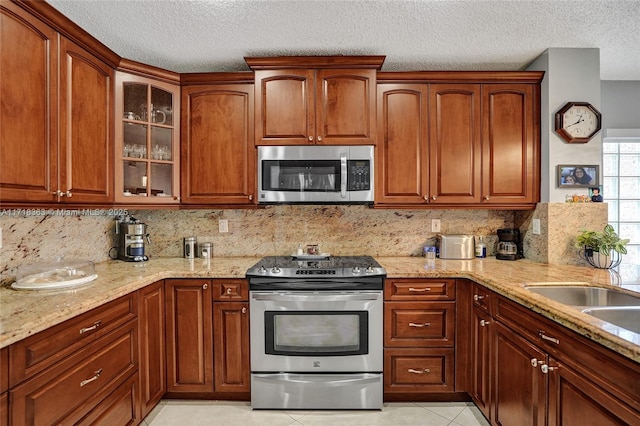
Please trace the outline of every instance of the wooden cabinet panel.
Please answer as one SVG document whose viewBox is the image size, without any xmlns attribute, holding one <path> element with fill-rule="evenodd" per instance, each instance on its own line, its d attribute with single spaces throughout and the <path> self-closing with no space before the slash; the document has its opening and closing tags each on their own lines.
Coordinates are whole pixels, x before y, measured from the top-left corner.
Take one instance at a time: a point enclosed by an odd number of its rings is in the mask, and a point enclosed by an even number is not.
<svg viewBox="0 0 640 426">
<path fill-rule="evenodd" d="M 0 45 L 0 67 L 2 74 L 0 85 L 0 123 L 0 156 L 2 163 L 0 170 L 0 200 L 5 201 L 55 201 L 53 193 L 57 188 L 57 146 L 58 122 L 50 117 L 57 117 L 58 69 L 58 37 L 55 31 L 14 4 L 3 1 L 0 5 L 0 37 L 3 41 Z"/>
<path fill-rule="evenodd" d="M 136 371 L 138 363 L 137 358 L 137 328 L 135 320 L 113 333 L 103 337 L 85 349 L 74 354 L 45 372 L 26 381 L 10 390 L 12 424 L 27 425 L 48 425 L 62 423 L 75 423 L 75 416 L 79 417 L 93 408 L 90 404 L 82 404 L 103 389 L 129 376 Z M 74 419 L 69 418 L 70 412 Z"/>
<path fill-rule="evenodd" d="M 113 391 L 109 392 L 107 396 L 94 407 L 91 412 L 82 419 L 74 424 L 79 426 L 102 425 L 125 426 L 138 424 L 143 417 L 137 415 L 137 386 L 138 376 L 135 374 Z"/>
<path fill-rule="evenodd" d="M 134 293 L 116 300 L 29 337 L 10 346 L 10 383 L 12 387 L 26 379 L 47 368 L 67 356 L 88 345 L 93 341 L 136 317 L 137 313 L 136 299 Z"/>
<path fill-rule="evenodd" d="M 9 401 L 8 392 L 0 393 L 0 426 L 5 426 L 9 425 Z"/>
<path fill-rule="evenodd" d="M 471 355 L 472 371 L 471 388 L 470 393 L 476 405 L 482 412 L 487 419 L 491 419 L 492 412 L 491 389 L 491 379 L 493 371 L 491 363 L 492 359 L 491 347 L 492 349 L 491 332 L 493 327 L 491 318 L 488 313 L 474 306 L 472 320 L 472 334 Z"/>
<path fill-rule="evenodd" d="M 235 302 L 215 302 L 214 307 L 214 357 L 215 381 L 214 388 L 215 392 L 250 392 L 250 364 L 249 341 L 249 303 Z"/>
<path fill-rule="evenodd" d="M 429 202 L 433 204 L 446 203 L 478 203 L 480 199 L 481 169 L 481 113 L 480 84 L 432 84 L 429 88 L 429 153 L 430 161 L 429 170 L 430 180 Z"/>
<path fill-rule="evenodd" d="M 539 199 L 540 160 L 539 155 L 539 123 L 534 119 L 539 116 L 538 86 L 527 84 L 487 84 L 482 86 L 483 118 L 483 186 L 482 191 L 483 203 L 536 203 Z"/>
<path fill-rule="evenodd" d="M 60 199 L 65 202 L 113 202 L 113 70 L 89 53 L 72 42 L 62 37 L 60 41 L 60 100 L 60 190 L 68 194 Z"/>
<path fill-rule="evenodd" d="M 421 279 L 387 279 L 385 282 L 384 294 L 385 300 L 402 301 L 434 301 L 455 300 L 456 296 L 455 287 L 455 280 L 451 279 L 431 279 L 427 280 Z"/>
<path fill-rule="evenodd" d="M 249 301 L 249 288 L 248 281 L 244 279 L 220 279 L 215 281 L 213 292 L 213 297 L 214 301 Z"/>
<path fill-rule="evenodd" d="M 376 189 L 375 200 L 377 204 L 425 204 L 424 197 L 428 195 L 428 163 L 429 159 L 427 111 L 428 105 L 428 86 L 424 84 L 378 84 L 377 111 L 378 139 L 376 158 Z"/>
<path fill-rule="evenodd" d="M 450 392 L 454 391 L 454 348 L 431 348 L 429 349 L 385 349 L 384 372 L 384 393 L 419 393 Z"/>
<path fill-rule="evenodd" d="M 182 203 L 189 204 L 252 204 L 254 200 L 256 168 L 256 151 L 254 145 L 254 86 L 249 84 L 219 84 L 221 85 L 185 86 L 182 90 L 182 116 L 184 124 L 182 135 Z M 289 107 L 294 99 L 282 99 Z"/>
<path fill-rule="evenodd" d="M 170 279 L 165 281 L 165 285 L 167 333 L 166 342 L 167 350 L 167 393 L 202 392 L 213 393 L 213 348 L 212 319 L 212 293 L 210 280 L 188 279 Z"/>
<path fill-rule="evenodd" d="M 376 121 L 375 112 L 376 70 L 340 69 L 288 69 L 268 70 L 262 69 L 255 72 L 256 91 L 255 106 L 255 131 L 257 145 L 293 145 L 316 144 L 351 145 L 375 144 Z"/>
<path fill-rule="evenodd" d="M 493 378 L 494 422 L 499 425 L 523 425 L 544 426 L 546 422 L 546 380 L 538 365 L 547 361 L 546 354 L 526 340 L 501 324 L 497 322 L 494 328 L 493 345 L 493 358 L 495 367 Z"/>
<path fill-rule="evenodd" d="M 455 302 L 386 302 L 384 307 L 385 329 L 384 343 L 386 347 L 414 347 L 437 346 L 453 346 L 455 333 Z"/>
<path fill-rule="evenodd" d="M 138 341 L 140 366 L 139 371 L 140 382 L 139 391 L 140 395 L 141 419 L 146 416 L 160 400 L 166 391 L 166 381 L 165 326 L 165 310 L 164 281 L 159 281 L 140 290 L 138 298 L 139 302 L 138 314 L 140 335 Z"/>
</svg>

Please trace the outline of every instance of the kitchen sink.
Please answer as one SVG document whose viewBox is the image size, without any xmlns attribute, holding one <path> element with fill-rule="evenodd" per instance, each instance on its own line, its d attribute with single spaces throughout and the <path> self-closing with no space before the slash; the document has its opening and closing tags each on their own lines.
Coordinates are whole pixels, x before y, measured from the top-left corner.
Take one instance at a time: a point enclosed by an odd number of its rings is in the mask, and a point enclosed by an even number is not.
<svg viewBox="0 0 640 426">
<path fill-rule="evenodd" d="M 621 292 L 610 288 L 570 285 L 528 285 L 524 288 L 532 292 L 551 299 L 557 302 L 571 306 L 590 307 L 604 307 L 619 306 L 640 307 L 640 295 L 636 296 Z"/>
<path fill-rule="evenodd" d="M 634 332 L 640 334 L 640 306 L 619 306 L 617 307 L 600 307 L 588 308 L 581 311 L 585 313 L 602 320 Z"/>
</svg>

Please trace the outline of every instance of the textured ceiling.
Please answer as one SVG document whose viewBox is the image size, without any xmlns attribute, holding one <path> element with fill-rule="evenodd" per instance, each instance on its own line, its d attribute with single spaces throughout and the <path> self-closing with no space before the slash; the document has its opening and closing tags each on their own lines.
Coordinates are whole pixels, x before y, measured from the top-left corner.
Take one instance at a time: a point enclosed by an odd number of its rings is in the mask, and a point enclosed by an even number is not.
<svg viewBox="0 0 640 426">
<path fill-rule="evenodd" d="M 248 69 L 243 58 L 248 56 L 309 55 L 386 55 L 383 70 L 522 70 L 548 48 L 600 48 L 601 80 L 640 80 L 640 0 L 580 1 L 556 0 L 532 1 L 525 0 L 495 1 L 471 0 L 344 0 L 340 1 L 302 0 L 47 0 L 57 9 L 122 57 L 178 72 L 237 71 Z"/>
</svg>

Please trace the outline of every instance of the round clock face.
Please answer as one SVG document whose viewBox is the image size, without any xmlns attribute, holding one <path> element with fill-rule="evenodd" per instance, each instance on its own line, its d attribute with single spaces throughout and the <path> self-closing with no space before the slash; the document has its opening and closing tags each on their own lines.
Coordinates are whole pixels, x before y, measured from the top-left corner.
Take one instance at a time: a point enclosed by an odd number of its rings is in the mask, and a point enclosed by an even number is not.
<svg viewBox="0 0 640 426">
<path fill-rule="evenodd" d="M 595 112 L 586 106 L 573 106 L 563 114 L 563 129 L 570 135 L 575 138 L 585 138 L 590 136 L 598 127 L 598 118 Z"/>
</svg>

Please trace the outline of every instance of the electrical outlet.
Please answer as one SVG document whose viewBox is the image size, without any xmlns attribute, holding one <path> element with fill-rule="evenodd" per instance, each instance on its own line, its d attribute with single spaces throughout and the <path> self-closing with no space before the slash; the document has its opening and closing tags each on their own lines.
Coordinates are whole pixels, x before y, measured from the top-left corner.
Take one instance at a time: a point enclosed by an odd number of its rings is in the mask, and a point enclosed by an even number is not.
<svg viewBox="0 0 640 426">
<path fill-rule="evenodd" d="M 219 222 L 219 232 L 222 233 L 228 233 L 229 231 L 228 224 L 228 220 L 226 219 L 220 219 Z"/>
<path fill-rule="evenodd" d="M 538 235 L 542 234 L 541 233 L 540 223 L 540 219 L 533 219 L 532 222 L 532 230 L 533 234 Z"/>
<path fill-rule="evenodd" d="M 431 224 L 431 232 L 435 232 L 436 233 L 441 231 L 441 220 L 439 219 L 432 219 Z"/>
</svg>

